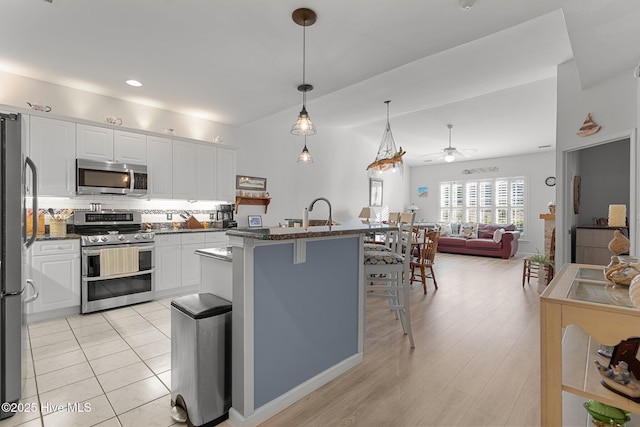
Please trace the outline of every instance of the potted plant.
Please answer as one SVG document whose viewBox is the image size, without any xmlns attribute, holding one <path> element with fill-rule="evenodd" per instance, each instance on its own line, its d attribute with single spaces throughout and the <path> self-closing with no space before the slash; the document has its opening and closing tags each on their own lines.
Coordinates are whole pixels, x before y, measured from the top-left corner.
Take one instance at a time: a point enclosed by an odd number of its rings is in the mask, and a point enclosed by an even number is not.
<svg viewBox="0 0 640 427">
<path fill-rule="evenodd" d="M 529 262 L 533 264 L 538 264 L 539 267 L 537 276 L 538 278 L 538 289 L 543 290 L 547 283 L 547 275 L 549 266 L 554 267 L 554 261 L 546 254 L 540 253 L 538 249 L 536 249 L 536 254 L 532 255 L 528 257 Z"/>
</svg>

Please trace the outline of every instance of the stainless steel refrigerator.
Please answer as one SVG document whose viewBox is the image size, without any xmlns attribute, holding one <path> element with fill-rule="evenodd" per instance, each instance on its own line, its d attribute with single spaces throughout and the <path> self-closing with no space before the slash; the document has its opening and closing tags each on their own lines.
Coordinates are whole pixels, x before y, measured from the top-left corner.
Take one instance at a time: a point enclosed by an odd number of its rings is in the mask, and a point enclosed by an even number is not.
<svg viewBox="0 0 640 427">
<path fill-rule="evenodd" d="M 8 114 L 0 113 L 0 163 L 1 167 L 0 180 L 0 201 L 1 205 L 0 228 L 0 242 L 1 246 L 0 273 L 1 280 L 0 295 L 0 403 L 15 403 L 20 399 L 23 379 L 22 366 L 27 337 L 26 319 L 24 305 L 37 297 L 32 283 L 27 281 L 25 272 L 26 264 L 26 250 L 35 240 L 37 233 L 37 171 L 32 161 L 23 155 L 21 126 L 22 118 L 20 114 Z M 31 234 L 27 235 L 26 229 L 27 212 L 26 183 L 29 179 L 31 189 L 29 207 L 34 210 L 30 218 L 33 222 Z M 0 419 L 10 417 L 14 412 L 6 411 L 6 405 L 0 405 Z M 31 284 L 30 291 L 25 289 Z"/>
</svg>

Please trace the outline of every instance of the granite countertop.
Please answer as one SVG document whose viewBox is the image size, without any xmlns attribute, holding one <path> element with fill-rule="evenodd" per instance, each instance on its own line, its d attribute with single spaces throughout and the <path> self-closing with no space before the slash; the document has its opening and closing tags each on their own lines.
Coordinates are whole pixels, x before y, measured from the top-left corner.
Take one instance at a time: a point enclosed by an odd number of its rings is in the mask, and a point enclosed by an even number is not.
<svg viewBox="0 0 640 427">
<path fill-rule="evenodd" d="M 156 234 L 180 234 L 184 233 L 203 232 L 226 232 L 232 229 L 212 228 L 187 229 L 180 228 L 178 229 L 167 228 L 165 229 L 162 228 L 158 229 L 154 229 L 150 230 Z"/>
<path fill-rule="evenodd" d="M 48 234 L 42 235 L 36 237 L 36 241 L 46 241 L 63 240 L 76 239 L 80 239 L 81 237 L 80 235 L 67 233 L 65 236 L 52 236 Z"/>
<path fill-rule="evenodd" d="M 195 251 L 196 254 L 202 256 L 230 262 L 232 261 L 232 252 L 231 248 L 226 247 L 224 248 L 215 248 L 199 249 Z"/>
<path fill-rule="evenodd" d="M 279 227 L 267 228 L 244 228 L 232 229 L 227 232 L 227 236 L 233 236 L 263 240 L 284 240 L 333 236 L 360 234 L 371 232 L 383 232 L 389 230 L 396 230 L 397 226 L 389 226 L 385 224 L 376 224 L 370 225 L 362 224 L 361 221 L 355 221 L 342 223 L 331 227 L 325 226 L 313 226 L 306 229 L 299 227 L 287 227 L 283 228 Z"/>
</svg>

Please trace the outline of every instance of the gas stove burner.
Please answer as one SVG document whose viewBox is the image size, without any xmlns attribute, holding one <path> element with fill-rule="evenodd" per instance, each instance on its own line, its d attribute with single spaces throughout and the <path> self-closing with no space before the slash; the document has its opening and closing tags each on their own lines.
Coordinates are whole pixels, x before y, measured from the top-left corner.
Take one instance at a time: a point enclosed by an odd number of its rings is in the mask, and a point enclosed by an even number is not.
<svg viewBox="0 0 640 427">
<path fill-rule="evenodd" d="M 88 246 L 111 245 L 121 245 L 147 243 L 152 243 L 156 237 L 154 232 L 140 231 L 142 224 L 140 212 L 110 211 L 104 211 L 102 212 L 80 212 L 74 216 L 74 222 L 75 232 L 81 236 L 81 246 Z"/>
</svg>

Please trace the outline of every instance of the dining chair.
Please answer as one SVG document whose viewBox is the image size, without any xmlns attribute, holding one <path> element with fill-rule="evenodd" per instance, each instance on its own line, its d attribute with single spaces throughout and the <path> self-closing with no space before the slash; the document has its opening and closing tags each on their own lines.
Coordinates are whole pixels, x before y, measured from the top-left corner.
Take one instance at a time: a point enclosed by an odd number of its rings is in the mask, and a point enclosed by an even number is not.
<svg viewBox="0 0 640 427">
<path fill-rule="evenodd" d="M 408 336 L 411 347 L 415 347 L 411 325 L 409 298 L 409 277 L 410 251 L 414 213 L 402 214 L 398 224 L 397 243 L 394 251 L 364 251 L 364 274 L 366 298 L 371 300 L 381 298 L 387 300 L 387 305 L 366 303 L 366 310 L 379 309 L 393 310 L 396 318 L 400 319 L 404 333 Z"/>
<path fill-rule="evenodd" d="M 424 294 L 427 294 L 426 280 L 429 278 L 433 279 L 435 289 L 438 289 L 435 273 L 433 269 L 440 233 L 438 230 L 424 232 L 423 237 L 422 246 L 418 257 L 412 257 L 412 261 L 410 262 L 411 274 L 410 283 L 417 281 L 419 276 L 423 286 Z"/>
</svg>

